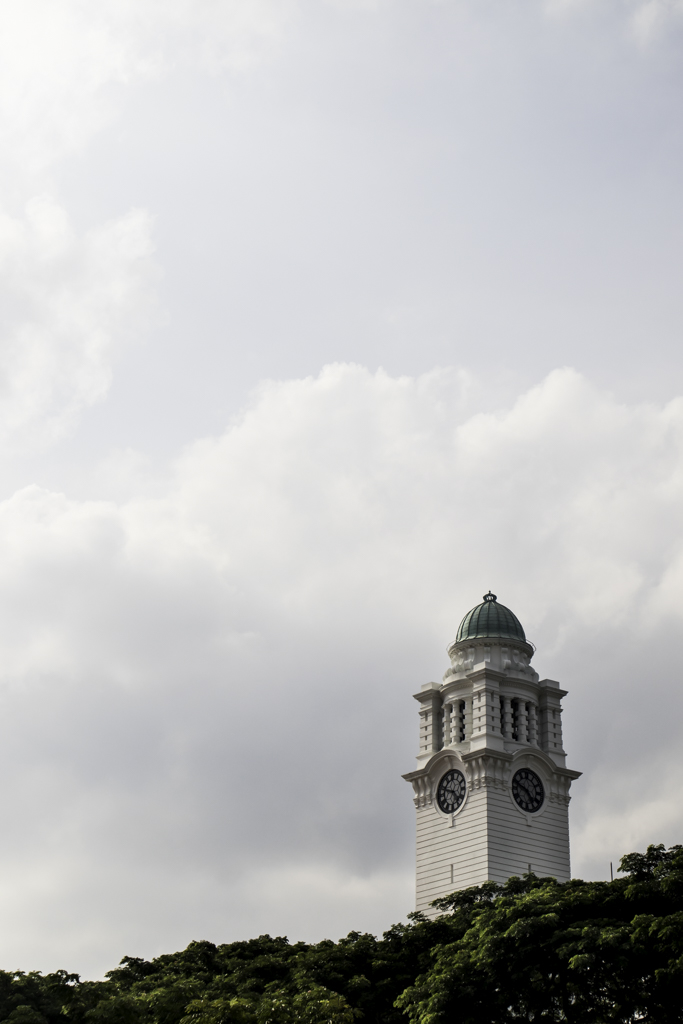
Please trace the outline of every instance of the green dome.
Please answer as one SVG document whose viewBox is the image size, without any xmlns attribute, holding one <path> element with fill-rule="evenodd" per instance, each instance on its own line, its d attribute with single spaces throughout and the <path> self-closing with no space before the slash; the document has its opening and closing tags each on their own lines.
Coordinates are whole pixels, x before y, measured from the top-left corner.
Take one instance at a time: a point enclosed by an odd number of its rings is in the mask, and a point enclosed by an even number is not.
<svg viewBox="0 0 683 1024">
<path fill-rule="evenodd" d="M 512 639 L 527 642 L 522 625 L 514 614 L 506 607 L 497 602 L 497 597 L 489 591 L 484 597 L 483 602 L 472 609 L 466 614 L 459 626 L 455 642 L 476 638 L 489 637 Z"/>
</svg>

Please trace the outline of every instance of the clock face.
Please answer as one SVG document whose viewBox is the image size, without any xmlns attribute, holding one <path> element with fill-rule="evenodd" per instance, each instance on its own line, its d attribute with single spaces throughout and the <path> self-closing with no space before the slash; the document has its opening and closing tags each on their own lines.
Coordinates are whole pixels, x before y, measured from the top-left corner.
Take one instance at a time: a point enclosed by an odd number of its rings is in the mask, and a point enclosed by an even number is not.
<svg viewBox="0 0 683 1024">
<path fill-rule="evenodd" d="M 465 778 L 462 772 L 456 769 L 452 769 L 445 774 L 440 780 L 437 791 L 437 802 L 440 809 L 445 813 L 452 813 L 459 808 L 465 799 L 466 791 L 466 783 Z"/>
<path fill-rule="evenodd" d="M 541 780 L 536 773 L 529 769 L 520 769 L 514 775 L 512 781 L 512 794 L 517 804 L 523 811 L 532 813 L 538 811 L 544 802 L 544 789 Z"/>
</svg>

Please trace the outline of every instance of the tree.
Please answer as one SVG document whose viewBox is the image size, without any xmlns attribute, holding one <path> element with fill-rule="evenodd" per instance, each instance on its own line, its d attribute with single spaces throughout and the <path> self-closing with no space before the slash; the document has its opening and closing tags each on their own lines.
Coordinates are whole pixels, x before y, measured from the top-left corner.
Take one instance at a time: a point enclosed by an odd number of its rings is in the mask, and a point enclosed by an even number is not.
<svg viewBox="0 0 683 1024">
<path fill-rule="evenodd" d="M 681 848 L 650 847 L 645 855 L 633 854 L 623 858 L 620 867 L 627 876 L 610 883 L 573 881 L 564 884 L 530 875 L 497 886 L 492 883 L 439 900 L 439 909 L 450 910 L 457 938 L 434 949 L 432 965 L 396 1001 L 414 1024 L 476 1024 L 506 1024 L 522 1020 L 582 1024 L 628 1024 L 638 1021 L 666 1024 L 683 1021 L 683 858 Z"/>
<path fill-rule="evenodd" d="M 413 913 L 407 923 L 392 926 L 381 938 L 355 931 L 337 942 L 291 943 L 285 938 L 268 936 L 219 946 L 207 941 L 190 943 L 186 949 L 150 960 L 128 956 L 100 982 L 88 982 L 64 971 L 48 974 L 0 971 L 0 1024 L 476 1024 L 517 1024 L 521 1021 L 560 1024 L 683 1024 L 683 846 L 657 846 L 621 858 L 621 877 L 610 883 L 574 880 L 564 884 L 530 874 L 453 893 L 435 904 L 440 914 L 434 921 Z"/>
</svg>

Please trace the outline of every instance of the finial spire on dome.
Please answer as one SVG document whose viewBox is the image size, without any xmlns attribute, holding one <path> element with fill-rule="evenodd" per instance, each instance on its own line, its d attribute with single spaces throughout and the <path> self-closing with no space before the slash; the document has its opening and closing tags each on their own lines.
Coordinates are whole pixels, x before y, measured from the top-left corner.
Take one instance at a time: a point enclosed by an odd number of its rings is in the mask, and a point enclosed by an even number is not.
<svg viewBox="0 0 683 1024">
<path fill-rule="evenodd" d="M 493 594 L 490 589 L 489 592 L 483 596 L 483 600 L 486 602 L 493 602 L 497 601 L 497 595 Z"/>
</svg>

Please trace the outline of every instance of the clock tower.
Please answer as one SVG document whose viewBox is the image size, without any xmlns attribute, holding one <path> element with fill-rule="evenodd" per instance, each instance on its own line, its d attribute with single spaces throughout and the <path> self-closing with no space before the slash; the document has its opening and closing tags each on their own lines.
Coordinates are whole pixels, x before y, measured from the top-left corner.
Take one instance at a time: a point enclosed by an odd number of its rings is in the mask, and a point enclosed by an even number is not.
<svg viewBox="0 0 683 1024">
<path fill-rule="evenodd" d="M 490 880 L 498 882 L 529 872 L 565 881 L 570 878 L 568 811 L 570 784 L 582 774 L 567 768 L 562 738 L 561 700 L 566 693 L 555 680 L 540 679 L 530 664 L 535 648 L 527 639 L 519 619 L 490 592 L 463 619 L 448 652 L 451 664 L 440 683 L 426 683 L 414 697 L 419 702 L 420 730 L 417 769 L 404 776 L 413 786 L 417 817 L 417 910 L 433 915 L 430 902 L 451 892 Z"/>
</svg>

